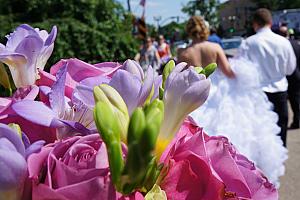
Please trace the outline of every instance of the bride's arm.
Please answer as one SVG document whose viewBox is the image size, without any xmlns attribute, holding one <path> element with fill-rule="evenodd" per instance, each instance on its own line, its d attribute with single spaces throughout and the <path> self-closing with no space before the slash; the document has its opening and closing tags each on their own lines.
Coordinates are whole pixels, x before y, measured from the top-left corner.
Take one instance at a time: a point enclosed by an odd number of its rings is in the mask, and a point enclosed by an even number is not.
<svg viewBox="0 0 300 200">
<path fill-rule="evenodd" d="M 222 72 L 228 77 L 230 78 L 234 78 L 235 77 L 234 73 L 231 68 L 229 63 L 222 48 L 220 47 L 218 47 L 217 50 L 217 63 Z"/>
</svg>

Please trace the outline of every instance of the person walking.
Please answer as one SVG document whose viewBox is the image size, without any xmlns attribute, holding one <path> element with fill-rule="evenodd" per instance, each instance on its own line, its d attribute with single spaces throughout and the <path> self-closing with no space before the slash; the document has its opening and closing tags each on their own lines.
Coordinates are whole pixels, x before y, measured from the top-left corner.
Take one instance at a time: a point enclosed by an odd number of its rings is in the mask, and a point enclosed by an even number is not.
<svg viewBox="0 0 300 200">
<path fill-rule="evenodd" d="M 258 75 L 256 72 L 257 65 L 241 56 L 232 58 L 228 61 L 220 45 L 207 41 L 209 32 L 207 27 L 203 18 L 198 16 L 193 16 L 188 21 L 186 27 L 187 35 L 194 41 L 186 48 L 181 50 L 179 54 L 179 61 L 187 62 L 190 67 L 195 66 L 206 66 L 211 63 L 218 63 L 218 68 L 209 78 L 211 82 L 209 97 L 205 103 L 194 111 L 191 115 L 195 121 L 200 125 L 207 134 L 214 136 L 221 134 L 229 139 L 236 148 L 256 164 L 265 174 L 271 182 L 279 186 L 279 176 L 284 175 L 284 162 L 287 157 L 287 150 L 283 147 L 281 139 L 278 135 L 280 129 L 277 124 L 277 114 L 272 111 L 271 104 L 268 100 L 264 92 L 260 89 Z"/>
<path fill-rule="evenodd" d="M 192 43 L 186 48 L 178 50 L 178 62 L 187 62 L 189 66 L 199 66 L 204 67 L 214 62 L 218 64 L 218 68 L 229 78 L 234 78 L 234 74 L 230 67 L 230 65 L 223 50 L 220 45 L 209 41 L 207 41 L 209 35 L 209 31 L 208 27 L 205 22 L 204 18 L 198 16 L 194 16 L 189 19 L 186 28 L 187 35 L 192 39 Z"/>
<path fill-rule="evenodd" d="M 293 113 L 293 120 L 289 128 L 290 129 L 298 129 L 300 124 L 300 45 L 299 41 L 290 38 L 289 31 L 288 27 L 285 25 L 286 26 L 281 26 L 279 29 L 279 34 L 287 38 L 290 42 L 293 48 L 294 52 L 296 56 L 297 64 L 297 66 L 294 72 L 289 76 L 287 76 L 288 84 L 288 98 L 290 102 Z"/>
<path fill-rule="evenodd" d="M 145 72 L 150 64 L 156 72 L 159 68 L 160 64 L 160 58 L 158 52 L 156 48 L 153 44 L 152 39 L 149 37 L 147 37 L 143 46 L 140 51 L 140 53 L 135 59 L 139 62 Z"/>
<path fill-rule="evenodd" d="M 159 35 L 158 40 L 158 48 L 157 46 L 158 53 L 163 63 L 166 63 L 172 56 L 170 49 L 170 48 L 169 44 L 167 44 L 163 35 Z"/>
<path fill-rule="evenodd" d="M 221 39 L 217 34 L 217 32 L 215 28 L 213 26 L 210 30 L 210 36 L 208 37 L 208 41 L 213 42 L 219 44 L 223 49 L 224 47 Z"/>
<path fill-rule="evenodd" d="M 268 98 L 273 104 L 273 109 L 279 116 L 278 125 L 281 129 L 280 134 L 284 146 L 286 146 L 287 128 L 288 119 L 287 96 L 288 82 L 285 75 L 291 75 L 294 71 L 296 67 L 296 58 L 292 47 L 289 41 L 285 38 L 271 31 L 272 20 L 272 16 L 269 10 L 264 8 L 260 8 L 254 13 L 253 20 L 253 27 L 256 33 L 256 34 L 246 39 L 242 44 L 240 49 L 240 53 L 247 57 L 251 61 L 255 63 L 259 66 L 257 71 L 262 89 L 266 94 Z"/>
</svg>

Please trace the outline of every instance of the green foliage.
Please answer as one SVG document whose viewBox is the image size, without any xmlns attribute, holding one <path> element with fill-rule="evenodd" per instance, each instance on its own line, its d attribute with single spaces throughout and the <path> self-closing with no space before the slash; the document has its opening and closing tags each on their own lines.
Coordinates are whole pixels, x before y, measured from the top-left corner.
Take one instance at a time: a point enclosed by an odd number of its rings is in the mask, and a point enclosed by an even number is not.
<svg viewBox="0 0 300 200">
<path fill-rule="evenodd" d="M 204 17 L 211 25 L 217 25 L 218 21 L 217 15 L 218 16 L 217 10 L 218 2 L 217 0 L 190 0 L 182 9 L 183 12 L 186 13 L 191 16 L 196 15 L 200 15 Z"/>
<path fill-rule="evenodd" d="M 257 5 L 257 7 L 262 7 L 267 8 L 271 10 L 275 10 L 290 9 L 299 8 L 300 6 L 300 1 L 294 0 L 254 0 L 254 1 Z"/>
<path fill-rule="evenodd" d="M 174 36 L 175 32 L 179 32 L 176 34 L 179 34 L 179 38 L 186 38 L 187 36 L 186 37 L 185 27 L 186 23 L 180 23 L 172 22 L 167 24 L 162 27 L 160 27 L 160 34 L 162 34 L 168 39 L 174 39 Z"/>
<path fill-rule="evenodd" d="M 109 0 L 0 0 L 0 25 L 1 43 L 5 43 L 5 39 L 3 36 L 8 34 L 17 26 L 22 23 L 27 23 L 34 27 L 38 27 L 50 31 L 52 26 L 55 25 L 58 27 L 58 36 L 55 44 L 55 48 L 53 54 L 50 58 L 48 65 L 52 65 L 60 59 L 65 58 L 76 57 L 85 61 L 91 62 L 114 61 L 123 61 L 127 58 L 133 58 L 137 50 L 137 41 L 133 38 L 131 33 L 132 29 L 132 16 L 124 10 L 122 6 L 115 1 Z"/>
</svg>

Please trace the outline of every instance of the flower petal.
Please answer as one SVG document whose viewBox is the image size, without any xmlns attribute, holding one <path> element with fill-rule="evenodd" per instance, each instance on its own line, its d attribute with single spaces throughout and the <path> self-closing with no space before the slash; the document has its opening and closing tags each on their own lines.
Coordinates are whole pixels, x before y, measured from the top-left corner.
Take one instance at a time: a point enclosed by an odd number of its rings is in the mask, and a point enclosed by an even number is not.
<svg viewBox="0 0 300 200">
<path fill-rule="evenodd" d="M 27 60 L 27 66 L 30 67 L 35 68 L 36 62 L 38 58 L 40 52 L 43 46 L 43 41 L 39 36 L 29 35 L 22 40 L 16 48 L 14 52 L 19 53 L 26 56 Z"/>
<path fill-rule="evenodd" d="M 64 114 L 65 110 L 65 94 L 64 96 L 65 90 L 65 83 L 66 79 L 67 67 L 65 64 L 57 73 L 57 77 L 56 75 L 57 80 L 56 81 L 53 85 L 49 94 L 49 100 L 51 108 L 57 115 L 57 116 L 61 116 Z"/>
<path fill-rule="evenodd" d="M 89 108 L 93 108 L 95 105 L 94 97 L 93 93 L 93 89 L 94 87 L 104 83 L 106 83 L 108 84 L 110 80 L 108 77 L 104 76 L 100 75 L 102 76 L 93 77 L 82 80 L 78 86 L 77 85 L 73 93 L 73 98 L 75 98 L 80 101 L 84 104 L 88 106 Z"/>
<path fill-rule="evenodd" d="M 70 79 L 76 82 L 80 82 L 82 80 L 86 78 L 102 75 L 104 75 L 108 72 L 104 70 L 104 67 L 98 68 L 98 67 L 85 62 L 78 59 L 69 59 L 67 60 L 62 60 L 58 62 L 58 63 L 51 67 L 50 72 L 52 74 L 56 74 L 59 69 L 64 65 L 67 64 L 68 70 L 68 75 L 71 77 L 67 78 L 67 83 L 72 81 L 68 80 L 69 79 Z M 107 65 L 102 63 L 101 63 L 103 65 Z M 75 89 L 75 84 L 74 87 Z"/>
<path fill-rule="evenodd" d="M 125 61 L 122 66 L 124 70 L 130 72 L 130 73 L 135 75 L 142 81 L 144 78 L 144 73 L 142 68 L 141 67 L 136 61 L 128 59 L 128 60 Z"/>
<path fill-rule="evenodd" d="M 141 89 L 141 83 L 139 79 L 134 75 L 124 70 L 118 70 L 113 76 L 111 81 L 110 81 L 109 85 L 116 89 L 123 99 L 127 106 L 129 114 L 131 114 L 138 104 L 140 91 Z"/>
<path fill-rule="evenodd" d="M 7 125 L 5 124 L 0 123 L 0 139 L 3 138 L 9 139 L 8 140 L 9 142 L 13 144 L 15 148 L 18 152 L 20 154 L 24 156 L 25 154 L 25 149 L 20 137 L 19 136 L 14 130 Z M 0 150 L 2 146 L 0 144 Z"/>
<path fill-rule="evenodd" d="M 6 50 L 12 52 L 14 52 L 17 47 L 25 37 L 32 34 L 33 35 L 38 36 L 38 35 L 34 29 L 28 25 L 27 24 L 23 24 L 19 26 L 18 26 L 14 32 L 7 36 L 6 36 L 8 40 L 7 41 L 6 46 Z"/>
<path fill-rule="evenodd" d="M 53 26 L 51 31 L 50 34 L 49 34 L 47 39 L 46 40 L 44 45 L 47 46 L 49 46 L 53 44 L 56 38 L 57 34 L 57 27 L 55 26 Z"/>
<path fill-rule="evenodd" d="M 25 154 L 25 158 L 27 159 L 32 153 L 36 153 L 40 152 L 41 148 L 44 146 L 45 142 L 46 141 L 40 140 L 38 141 L 37 141 L 32 144 L 26 149 Z"/>
<path fill-rule="evenodd" d="M 31 122 L 41 125 L 49 127 L 60 127 L 64 124 L 58 121 L 56 113 L 53 111 L 51 109 L 41 102 L 28 100 L 23 100 L 12 105 L 13 110 L 19 115 Z"/>
<path fill-rule="evenodd" d="M 35 72 L 33 68 L 29 68 L 28 70 L 26 63 L 27 63 L 27 60 L 25 56 L 21 54 L 17 53 L 12 53 L 8 54 L 0 54 L 0 61 L 4 63 L 9 66 L 10 71 L 15 84 L 17 88 L 29 86 L 27 85 L 33 85 L 35 81 L 35 77 L 34 74 Z M 31 74 L 29 75 L 27 77 L 27 74 Z"/>
<path fill-rule="evenodd" d="M 146 100 L 150 94 L 152 89 L 153 89 L 154 81 L 154 71 L 152 67 L 150 66 L 149 66 L 146 73 L 146 77 L 145 78 L 141 89 L 139 95 L 139 100 L 138 104 L 139 106 L 143 105 Z"/>
<path fill-rule="evenodd" d="M 12 151 L 4 150 L 0 148 L 0 158 L 1 162 L 0 169 L 1 173 L 0 174 L 0 187 L 2 191 L 5 190 L 9 190 L 13 188 L 19 188 L 24 180 L 25 178 L 26 173 L 27 169 L 27 165 L 25 160 L 23 156 L 16 151 Z"/>
</svg>

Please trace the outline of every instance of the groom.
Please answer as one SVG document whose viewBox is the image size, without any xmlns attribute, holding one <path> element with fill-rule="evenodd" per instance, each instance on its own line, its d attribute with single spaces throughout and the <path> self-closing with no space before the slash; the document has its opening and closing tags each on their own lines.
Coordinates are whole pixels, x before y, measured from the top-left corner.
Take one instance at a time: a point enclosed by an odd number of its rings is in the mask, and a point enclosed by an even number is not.
<svg viewBox="0 0 300 200">
<path fill-rule="evenodd" d="M 260 76 L 260 81 L 262 89 L 266 94 L 268 98 L 274 105 L 274 111 L 279 115 L 278 125 L 281 129 L 280 135 L 284 145 L 286 148 L 286 139 L 288 118 L 287 97 L 287 92 L 288 84 L 286 76 L 292 74 L 296 67 L 296 58 L 290 42 L 285 38 L 272 32 L 270 28 L 272 24 L 272 15 L 268 9 L 260 8 L 255 13 L 253 17 L 253 27 L 256 33 L 256 34 L 246 39 L 241 46 L 241 51 L 253 62 L 258 64 L 258 72 Z"/>
</svg>

